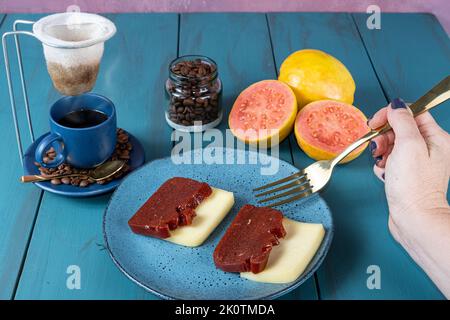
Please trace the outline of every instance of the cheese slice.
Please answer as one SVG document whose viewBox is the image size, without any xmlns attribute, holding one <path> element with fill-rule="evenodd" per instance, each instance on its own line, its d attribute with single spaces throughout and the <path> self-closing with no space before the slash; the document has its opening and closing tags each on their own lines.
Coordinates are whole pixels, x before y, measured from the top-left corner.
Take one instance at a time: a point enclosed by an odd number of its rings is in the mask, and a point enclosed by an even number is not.
<svg viewBox="0 0 450 320">
<path fill-rule="evenodd" d="M 180 226 L 174 230 L 170 231 L 171 235 L 169 238 L 163 239 L 180 245 L 191 247 L 200 246 L 208 237 L 227 214 L 234 204 L 234 193 L 212 187 L 212 194 L 200 203 L 195 210 L 196 214 L 191 225 Z"/>
<path fill-rule="evenodd" d="M 262 272 L 255 274 L 251 272 L 244 272 L 239 275 L 244 278 L 258 282 L 275 283 L 287 283 L 296 280 L 303 272 L 306 268 L 318 249 L 325 235 L 325 231 L 322 224 L 315 224 L 298 222 L 287 218 L 283 218 L 283 225 L 287 233 L 285 237 L 281 239 L 279 245 L 272 247 L 266 267 Z"/>
</svg>

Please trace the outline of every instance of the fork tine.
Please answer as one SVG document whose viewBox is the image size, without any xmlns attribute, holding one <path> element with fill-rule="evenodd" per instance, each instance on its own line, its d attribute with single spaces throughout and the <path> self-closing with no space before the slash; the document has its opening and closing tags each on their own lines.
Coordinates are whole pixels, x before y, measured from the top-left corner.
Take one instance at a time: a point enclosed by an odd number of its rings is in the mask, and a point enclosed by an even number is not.
<svg viewBox="0 0 450 320">
<path fill-rule="evenodd" d="M 262 203 L 270 201 L 290 195 L 298 192 L 302 192 L 307 191 L 311 189 L 311 187 L 308 182 L 299 187 L 292 189 L 291 189 L 287 191 L 258 201 L 258 203 Z"/>
<path fill-rule="evenodd" d="M 306 175 L 302 175 L 301 178 L 292 182 L 273 189 L 271 189 L 261 193 L 255 195 L 255 197 L 259 197 L 262 196 L 279 191 L 294 187 L 300 185 L 305 184 L 303 183 L 307 182 L 307 179 Z"/>
<path fill-rule="evenodd" d="M 296 178 L 300 177 L 304 175 L 304 170 L 302 170 L 292 175 L 282 179 L 276 181 L 262 186 L 257 188 L 253 189 L 253 191 L 257 191 L 265 189 L 271 187 L 275 186 L 282 183 L 287 182 Z"/>
<path fill-rule="evenodd" d="M 268 207 L 273 207 L 281 205 L 304 198 L 313 194 L 312 190 L 310 189 L 305 192 L 300 193 L 300 194 L 289 198 L 272 204 L 268 205 Z"/>
</svg>

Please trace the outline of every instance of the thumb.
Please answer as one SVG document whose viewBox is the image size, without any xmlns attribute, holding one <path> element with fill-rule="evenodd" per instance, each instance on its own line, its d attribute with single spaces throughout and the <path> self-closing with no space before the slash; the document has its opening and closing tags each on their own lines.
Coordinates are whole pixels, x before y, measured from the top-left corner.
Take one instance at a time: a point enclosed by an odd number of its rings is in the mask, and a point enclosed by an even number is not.
<svg viewBox="0 0 450 320">
<path fill-rule="evenodd" d="M 390 107 L 387 114 L 388 121 L 392 128 L 395 134 L 395 138 L 396 142 L 400 142 L 403 140 L 408 140 L 410 139 L 415 140 L 419 139 L 423 140 L 414 117 L 405 103 L 402 99 L 396 98 L 390 103 Z"/>
</svg>

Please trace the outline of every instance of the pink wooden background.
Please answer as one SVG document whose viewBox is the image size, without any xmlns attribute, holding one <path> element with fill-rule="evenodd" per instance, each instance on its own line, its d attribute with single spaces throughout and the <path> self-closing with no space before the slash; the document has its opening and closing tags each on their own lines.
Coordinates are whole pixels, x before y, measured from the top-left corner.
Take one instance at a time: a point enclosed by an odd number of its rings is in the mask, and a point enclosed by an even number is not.
<svg viewBox="0 0 450 320">
<path fill-rule="evenodd" d="M 238 11 L 251 12 L 292 11 L 365 12 L 369 5 L 374 4 L 380 6 L 382 12 L 429 12 L 435 14 L 448 33 L 450 33 L 450 0 L 126 0 L 19 0 L 0 0 L 0 13 L 52 12 L 65 11 L 69 5 L 78 5 L 82 11 L 102 13 L 111 12 L 206 12 L 225 11 L 234 12 Z"/>
</svg>

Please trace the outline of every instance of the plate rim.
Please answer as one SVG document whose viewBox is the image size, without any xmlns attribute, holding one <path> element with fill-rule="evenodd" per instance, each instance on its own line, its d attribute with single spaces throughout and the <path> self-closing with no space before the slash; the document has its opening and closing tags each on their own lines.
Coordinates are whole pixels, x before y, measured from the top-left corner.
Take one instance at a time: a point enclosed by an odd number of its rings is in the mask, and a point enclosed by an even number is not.
<svg viewBox="0 0 450 320">
<path fill-rule="evenodd" d="M 154 159 L 146 163 L 133 171 L 122 179 L 120 183 L 111 196 L 103 212 L 102 231 L 107 251 L 113 262 L 122 273 L 135 284 L 149 292 L 165 300 L 185 300 L 161 292 L 148 286 L 132 276 L 121 264 L 113 254 L 109 244 L 106 232 L 106 215 L 114 196 L 119 190 L 124 181 L 130 178 L 141 170 L 155 162 L 170 159 L 170 156 Z M 314 197 L 319 197 L 330 214 L 330 219 L 331 225 L 328 231 L 326 229 L 326 235 L 328 232 L 327 242 L 320 245 L 325 245 L 323 253 L 319 257 L 314 267 L 302 277 L 302 273 L 299 277 L 303 278 L 300 280 L 295 280 L 288 286 L 269 295 L 254 298 L 242 299 L 243 300 L 270 300 L 275 299 L 297 288 L 309 279 L 319 269 L 328 253 L 334 237 L 334 231 L 335 227 L 332 213 L 326 201 L 317 193 Z M 278 160 L 284 162 L 290 166 L 296 168 L 293 164 L 278 158 Z M 245 152 L 254 153 L 259 153 L 251 150 L 245 150 Z M 225 150 L 229 149 L 234 151 L 235 149 L 228 148 L 219 148 Z M 194 149 L 188 152 L 193 152 L 198 149 Z M 225 300 L 223 299 L 211 299 L 214 300 Z"/>
</svg>

